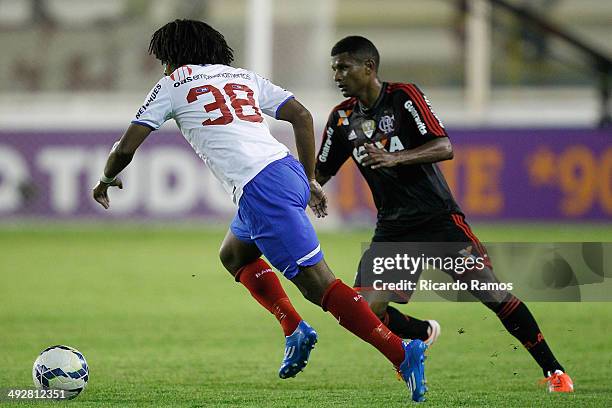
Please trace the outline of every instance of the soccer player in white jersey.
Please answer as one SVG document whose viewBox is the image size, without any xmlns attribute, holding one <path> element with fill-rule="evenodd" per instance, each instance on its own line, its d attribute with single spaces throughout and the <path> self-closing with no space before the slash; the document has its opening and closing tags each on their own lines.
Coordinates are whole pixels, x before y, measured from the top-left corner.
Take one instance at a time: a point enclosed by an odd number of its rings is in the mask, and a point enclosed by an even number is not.
<svg viewBox="0 0 612 408">
<path fill-rule="evenodd" d="M 238 209 L 220 249 L 221 262 L 237 281 L 243 284 L 257 301 L 277 318 L 286 336 L 285 355 L 278 374 L 282 378 L 293 377 L 304 368 L 317 338 L 317 333 L 300 316 L 292 305 L 271 267 L 261 258 L 262 254 L 288 279 L 295 284 L 307 299 L 328 311 L 349 331 L 375 347 L 394 365 L 405 381 L 414 401 L 423 401 L 426 388 L 424 381 L 424 352 L 427 346 L 420 340 L 405 342 L 391 332 L 371 311 L 367 303 L 359 294 L 336 278 L 324 261 L 317 236 L 305 212 L 307 204 L 319 218 L 326 215 L 326 198 L 315 178 L 315 149 L 312 116 L 290 93 L 249 70 L 231 67 L 233 52 L 221 34 L 205 23 L 191 20 L 176 20 L 165 25 L 153 34 L 148 50 L 165 65 L 165 75 L 152 89 L 119 142 L 112 149 L 99 182 L 93 189 L 93 198 L 108 210 L 110 202 L 107 191 L 110 186 L 123 187 L 118 175 L 130 162 L 135 152 L 148 135 L 169 119 L 174 119 L 185 138 L 227 190 Z M 272 137 L 261 113 L 292 123 L 299 161 L 291 156 L 287 148 Z"/>
</svg>

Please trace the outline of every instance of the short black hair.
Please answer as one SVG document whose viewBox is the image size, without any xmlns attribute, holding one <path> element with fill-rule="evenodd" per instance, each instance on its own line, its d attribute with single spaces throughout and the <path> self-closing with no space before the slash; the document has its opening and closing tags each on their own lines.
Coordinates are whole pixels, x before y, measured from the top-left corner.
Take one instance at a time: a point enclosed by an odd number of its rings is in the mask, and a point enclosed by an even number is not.
<svg viewBox="0 0 612 408">
<path fill-rule="evenodd" d="M 194 20 L 178 19 L 164 25 L 153 34 L 149 47 L 149 54 L 152 54 L 163 63 L 178 67 L 188 64 L 217 64 L 230 65 L 234 58 L 232 49 L 227 43 L 223 35 L 206 23 Z"/>
<path fill-rule="evenodd" d="M 372 42 L 366 38 L 361 36 L 348 36 L 337 42 L 333 47 L 331 51 L 331 57 L 345 52 L 360 59 L 366 59 L 370 58 L 374 60 L 377 70 L 380 62 L 379 52 Z"/>
</svg>

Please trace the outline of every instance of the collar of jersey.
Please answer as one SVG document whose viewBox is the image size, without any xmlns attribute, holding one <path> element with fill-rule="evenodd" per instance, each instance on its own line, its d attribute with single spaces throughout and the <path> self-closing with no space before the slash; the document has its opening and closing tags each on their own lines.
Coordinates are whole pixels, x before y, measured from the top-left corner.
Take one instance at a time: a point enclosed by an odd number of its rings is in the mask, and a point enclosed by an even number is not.
<svg viewBox="0 0 612 408">
<path fill-rule="evenodd" d="M 358 106 L 360 112 L 364 114 L 368 114 L 373 112 L 378 108 L 382 101 L 386 92 L 386 89 L 388 84 L 387 82 L 383 82 L 380 93 L 379 94 L 374 104 L 371 108 L 367 108 L 358 100 L 357 106 Z"/>
</svg>

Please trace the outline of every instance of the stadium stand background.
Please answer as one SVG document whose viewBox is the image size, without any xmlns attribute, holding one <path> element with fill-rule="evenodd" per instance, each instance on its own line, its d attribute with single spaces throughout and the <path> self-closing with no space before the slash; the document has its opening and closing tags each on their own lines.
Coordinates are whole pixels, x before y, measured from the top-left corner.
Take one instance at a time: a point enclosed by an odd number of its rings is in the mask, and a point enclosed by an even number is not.
<svg viewBox="0 0 612 408">
<path fill-rule="evenodd" d="M 586 197 L 582 202 L 564 205 L 589 208 L 583 211 L 558 212 L 561 219 L 595 221 L 612 216 L 609 147 L 610 128 L 595 130 L 600 112 L 597 89 L 590 69 L 582 54 L 553 38 L 545 37 L 509 14 L 494 8 L 491 15 L 491 89 L 483 108 L 474 112 L 466 98 L 466 11 L 470 1 L 440 0 L 386 0 L 378 3 L 365 0 L 260 1 L 236 0 L 187 1 L 108 0 L 101 2 L 70 0 L 0 0 L 0 147 L 22 156 L 26 170 L 7 170 L 14 156 L 0 165 L 0 220 L 98 218 L 102 212 L 83 208 L 86 184 L 96 180 L 109 146 L 117 139 L 162 71 L 161 66 L 146 52 L 150 35 L 157 27 L 174 18 L 199 18 L 221 30 L 235 50 L 237 66 L 249 67 L 249 25 L 253 24 L 250 6 L 268 3 L 271 11 L 271 62 L 268 77 L 293 92 L 312 110 L 319 135 L 330 109 L 342 99 L 331 79 L 328 51 L 336 40 L 346 35 L 359 34 L 371 38 L 382 54 L 381 78 L 392 81 L 416 82 L 425 90 L 451 135 L 459 132 L 459 160 L 468 161 L 471 130 L 513 138 L 543 131 L 547 140 L 564 130 L 584 129 L 587 157 L 576 156 L 577 165 L 567 170 L 567 182 L 550 180 L 550 168 L 526 169 L 528 174 L 559 189 L 559 208 L 573 187 Z M 597 0 L 514 0 L 511 4 L 526 6 L 573 33 L 607 55 L 612 55 L 612 2 Z M 184 193 L 213 200 L 198 204 L 190 201 L 152 213 L 134 198 L 117 217 L 190 218 L 225 219 L 234 211 L 208 173 L 189 169 L 167 175 L 170 181 L 157 192 L 171 196 L 173 186 L 181 186 L 182 171 L 189 173 L 186 183 L 197 183 L 199 192 Z M 36 148 L 50 140 L 59 145 L 85 146 L 80 152 L 89 167 L 77 175 L 82 188 L 68 191 L 62 183 L 48 179 L 53 162 L 45 162 Z M 371 219 L 371 208 L 350 164 L 348 190 L 334 184 L 329 194 L 341 201 L 339 214 L 351 213 L 349 220 Z M 470 169 L 445 169 L 451 178 L 465 178 L 456 182 L 458 191 L 470 187 L 466 177 L 487 172 L 488 166 L 502 166 L 522 155 L 519 150 L 507 156 L 489 155 L 494 163 Z M 482 196 L 458 192 L 460 201 L 473 214 L 492 220 L 509 218 L 503 211 L 479 210 Z M 562 160 L 572 146 L 568 140 L 565 150 L 525 152 L 525 157 L 542 153 L 547 160 Z M 275 136 L 291 145 L 290 127 L 270 121 Z M 148 157 L 162 156 L 171 161 L 178 144 Z M 150 145 L 155 149 L 166 140 L 160 136 Z M 564 136 L 581 140 L 581 131 Z M 162 132 L 177 133 L 171 123 Z M 337 225 L 337 214 L 326 225 Z M 466 143 L 466 156 L 461 156 L 462 143 Z M 30 176 L 42 167 L 47 173 Z M 56 191 L 48 191 L 42 184 L 50 184 Z M 96 160 L 85 160 L 94 150 Z M 509 219 L 525 217 L 515 213 Z"/>
</svg>

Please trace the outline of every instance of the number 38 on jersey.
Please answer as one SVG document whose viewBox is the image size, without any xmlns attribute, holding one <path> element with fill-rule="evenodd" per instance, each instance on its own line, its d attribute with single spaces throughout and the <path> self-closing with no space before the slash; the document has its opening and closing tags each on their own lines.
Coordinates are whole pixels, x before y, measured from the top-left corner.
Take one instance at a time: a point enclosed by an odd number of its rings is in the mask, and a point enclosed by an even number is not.
<svg viewBox="0 0 612 408">
<path fill-rule="evenodd" d="M 263 118 L 254 98 L 254 91 L 246 85 L 235 83 L 226 83 L 222 90 L 212 85 L 203 85 L 191 88 L 186 97 L 188 103 L 196 103 L 197 101 L 204 100 L 203 105 L 204 112 L 211 113 L 217 110 L 218 114 L 214 119 L 208 118 L 202 122 L 202 126 L 217 125 L 225 125 L 233 122 L 234 117 L 244 121 L 253 122 L 262 122 Z M 229 99 L 230 105 L 233 110 L 233 114 L 227 103 L 226 97 Z"/>
</svg>

